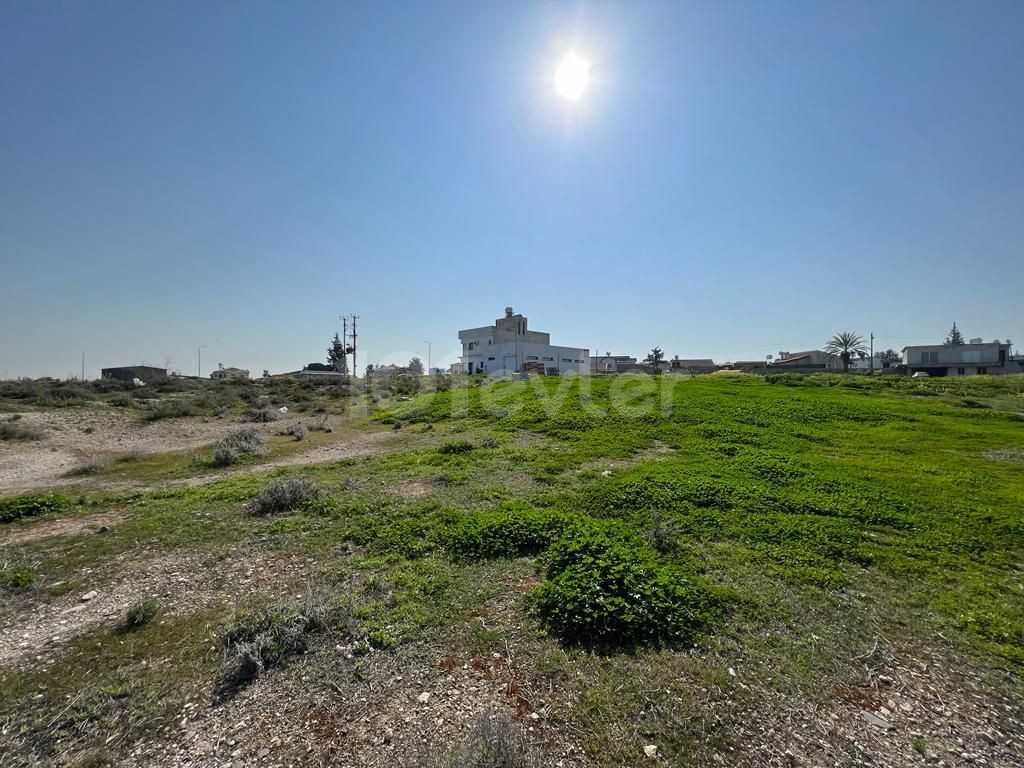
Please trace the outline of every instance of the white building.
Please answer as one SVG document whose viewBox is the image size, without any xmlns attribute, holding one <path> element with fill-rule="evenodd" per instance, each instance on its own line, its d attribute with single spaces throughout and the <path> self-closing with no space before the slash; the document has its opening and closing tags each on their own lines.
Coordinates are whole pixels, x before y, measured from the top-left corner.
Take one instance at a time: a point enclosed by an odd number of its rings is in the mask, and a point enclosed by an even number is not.
<svg viewBox="0 0 1024 768">
<path fill-rule="evenodd" d="M 588 370 L 589 349 L 583 348 L 551 346 L 549 333 L 528 330 L 526 316 L 513 313 L 512 307 L 507 307 L 503 318 L 497 319 L 494 325 L 459 331 L 459 338 L 462 344 L 462 369 L 466 374 L 484 373 L 488 375 L 502 375 L 521 371 L 550 375 L 570 373 L 586 374 Z"/>
<path fill-rule="evenodd" d="M 949 344 L 908 346 L 903 348 L 902 357 L 908 373 L 924 372 L 931 376 L 992 375 L 1021 372 L 1021 367 L 1012 357 L 1010 339 L 1004 343 L 997 340 L 990 343 L 974 343 L 954 345 Z"/>
</svg>

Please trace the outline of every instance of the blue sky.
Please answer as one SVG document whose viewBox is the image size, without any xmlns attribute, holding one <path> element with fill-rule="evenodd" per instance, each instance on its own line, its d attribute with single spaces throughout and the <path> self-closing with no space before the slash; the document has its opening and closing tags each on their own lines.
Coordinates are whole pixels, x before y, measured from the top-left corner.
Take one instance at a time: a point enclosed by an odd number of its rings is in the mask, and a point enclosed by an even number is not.
<svg viewBox="0 0 1024 768">
<path fill-rule="evenodd" d="M 511 304 L 559 343 L 640 355 L 657 343 L 670 355 L 728 360 L 819 346 L 836 330 L 874 331 L 882 348 L 940 341 L 954 320 L 967 336 L 1024 340 L 1020 293 L 1024 271 L 1024 4 L 1017 2 L 643 2 L 631 3 L 39 2 L 0 3 L 0 375 L 77 375 L 83 351 L 90 377 L 102 366 L 146 362 L 194 372 L 200 343 L 204 362 L 283 371 L 321 358 L 343 312 L 361 315 L 361 362 L 405 359 L 433 342 L 434 363 L 457 354 L 457 329 L 487 324 Z M 566 102 L 551 87 L 557 62 L 572 49 L 591 62 L 593 82 L 579 103 Z"/>
</svg>

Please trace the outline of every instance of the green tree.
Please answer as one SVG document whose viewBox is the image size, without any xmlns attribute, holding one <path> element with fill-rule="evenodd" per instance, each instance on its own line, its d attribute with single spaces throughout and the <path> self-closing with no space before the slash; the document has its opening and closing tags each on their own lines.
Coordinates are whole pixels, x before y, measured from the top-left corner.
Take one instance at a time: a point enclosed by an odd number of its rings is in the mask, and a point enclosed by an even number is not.
<svg viewBox="0 0 1024 768">
<path fill-rule="evenodd" d="M 347 356 L 344 344 L 337 333 L 327 349 L 327 364 L 339 373 L 347 374 Z"/>
<path fill-rule="evenodd" d="M 867 349 L 862 338 L 858 334 L 846 331 L 835 334 L 825 347 L 825 352 L 838 356 L 842 363 L 844 372 L 848 371 L 849 364 L 853 355 L 863 353 L 867 351 Z"/>
<path fill-rule="evenodd" d="M 889 367 L 897 365 L 901 362 L 901 357 L 899 353 L 892 349 L 889 349 L 881 352 L 879 356 L 881 361 L 885 367 Z"/>
<path fill-rule="evenodd" d="M 664 357 L 664 353 L 660 347 L 657 346 L 651 349 L 645 361 L 653 366 L 656 373 L 661 371 L 659 364 Z"/>
<path fill-rule="evenodd" d="M 965 341 L 955 322 L 954 323 L 946 338 L 945 345 L 963 345 Z"/>
<path fill-rule="evenodd" d="M 418 376 L 422 376 L 425 370 L 423 362 L 418 356 L 413 356 L 409 362 L 407 367 L 410 374 Z"/>
</svg>

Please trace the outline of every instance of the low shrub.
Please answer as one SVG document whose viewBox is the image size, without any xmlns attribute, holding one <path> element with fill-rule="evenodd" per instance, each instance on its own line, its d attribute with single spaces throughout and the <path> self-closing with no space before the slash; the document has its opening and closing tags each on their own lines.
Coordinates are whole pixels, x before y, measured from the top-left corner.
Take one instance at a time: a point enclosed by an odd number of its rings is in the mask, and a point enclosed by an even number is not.
<svg viewBox="0 0 1024 768">
<path fill-rule="evenodd" d="M 721 598 L 697 577 L 654 562 L 643 551 L 628 546 L 590 526 L 578 529 L 557 542 L 551 549 L 547 570 L 548 580 L 535 590 L 533 600 L 535 612 L 548 631 L 566 642 L 602 647 L 634 646 L 643 644 L 668 645 L 690 643 L 721 611 Z"/>
<path fill-rule="evenodd" d="M 191 401 L 177 398 L 172 399 L 160 400 L 155 402 L 150 405 L 144 417 L 147 420 L 154 421 L 169 418 L 180 418 L 198 415 L 199 412 L 197 408 Z"/>
<path fill-rule="evenodd" d="M 14 555 L 10 555 L 5 552 L 0 552 L 0 593 L 13 593 L 25 590 L 35 582 L 37 575 L 30 563 Z"/>
<path fill-rule="evenodd" d="M 251 501 L 247 508 L 248 514 L 258 516 L 283 513 L 297 509 L 320 498 L 323 492 L 321 487 L 308 478 L 300 476 L 290 476 L 273 481 L 265 491 Z"/>
<path fill-rule="evenodd" d="M 265 423 L 275 421 L 280 418 L 279 412 L 270 406 L 265 405 L 250 410 L 249 417 L 251 421 L 259 423 Z"/>
<path fill-rule="evenodd" d="M 292 436 L 298 441 L 300 441 L 304 439 L 306 435 L 306 429 L 300 422 L 289 426 L 285 432 L 285 434 Z"/>
<path fill-rule="evenodd" d="M 248 427 L 233 432 L 223 438 L 215 445 L 212 463 L 217 467 L 231 466 L 243 458 L 248 458 L 260 455 L 263 451 L 263 437 L 256 428 Z"/>
<path fill-rule="evenodd" d="M 545 550 L 558 537 L 575 518 L 565 513 L 549 510 L 542 510 L 516 505 L 507 505 L 499 509 L 484 511 L 455 525 L 448 535 L 448 544 L 453 556 L 458 559 L 486 559 L 535 555 Z"/>
<path fill-rule="evenodd" d="M 25 494 L 17 496 L 0 499 L 0 523 L 6 523 L 20 518 L 35 516 L 64 509 L 70 503 L 66 497 L 56 494 Z"/>
<path fill-rule="evenodd" d="M 44 439 L 45 431 L 41 426 L 28 424 L 20 420 L 20 418 L 11 417 L 11 418 L 0 423 L 0 441 L 32 441 Z"/>
<path fill-rule="evenodd" d="M 101 473 L 106 466 L 106 462 L 100 459 L 95 459 L 75 467 L 65 472 L 65 476 L 70 477 L 89 476 Z"/>
<path fill-rule="evenodd" d="M 328 604 L 313 591 L 305 600 L 268 607 L 238 616 L 220 633 L 219 640 L 222 656 L 222 671 L 214 692 L 218 698 L 226 698 L 254 680 L 268 670 L 283 663 L 290 657 L 304 653 L 308 647 L 308 635 L 328 627 L 331 614 Z"/>
<path fill-rule="evenodd" d="M 150 599 L 144 599 L 131 605 L 127 610 L 123 627 L 125 631 L 132 631 L 140 628 L 150 623 L 156 616 L 160 609 L 160 605 L 156 600 Z"/>
<path fill-rule="evenodd" d="M 474 447 L 471 441 L 465 440 L 454 440 L 445 442 L 439 445 L 437 449 L 437 453 L 451 455 L 464 453 L 472 451 Z"/>
<path fill-rule="evenodd" d="M 660 512 L 656 511 L 651 514 L 651 525 L 647 533 L 648 540 L 653 549 L 662 554 L 668 554 L 673 552 L 678 548 L 682 531 L 678 522 L 665 518 Z"/>
<path fill-rule="evenodd" d="M 446 753 L 439 753 L 435 750 L 427 754 L 415 756 L 413 763 L 402 763 L 403 768 L 410 768 L 413 764 L 420 768 L 539 768 L 544 764 L 542 756 L 526 735 L 521 725 L 507 713 L 485 710 L 478 717 L 462 741 Z"/>
</svg>

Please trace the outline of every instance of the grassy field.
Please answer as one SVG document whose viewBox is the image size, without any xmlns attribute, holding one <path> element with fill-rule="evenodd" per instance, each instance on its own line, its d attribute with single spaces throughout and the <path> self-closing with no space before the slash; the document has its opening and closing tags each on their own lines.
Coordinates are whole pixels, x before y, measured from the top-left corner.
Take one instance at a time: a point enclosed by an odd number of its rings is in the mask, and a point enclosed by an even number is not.
<svg viewBox="0 0 1024 768">
<path fill-rule="evenodd" d="M 224 470 L 209 465 L 214 448 L 111 460 L 47 494 L 0 499 L 0 729 L 0 764 L 175 764 L 188 754 L 195 764 L 436 765 L 911 765 L 931 762 L 1021 765 L 1024 650 L 1024 381 L 1021 377 L 913 380 L 895 377 L 787 376 L 596 377 L 469 383 L 436 392 L 261 389 L 259 385 L 151 393 L 151 403 L 121 391 L 65 397 L 26 388 L 0 391 L 2 410 L 126 408 L 147 419 L 248 418 L 254 408 L 284 405 L 335 419 L 335 429 L 296 440 L 283 435 Z M 386 447 L 342 460 L 303 464 L 303 451 L 387 431 Z M 502 743 L 503 754 L 489 757 L 480 742 Z M 95 529 L 68 527 L 68 521 L 104 521 Z"/>
</svg>

